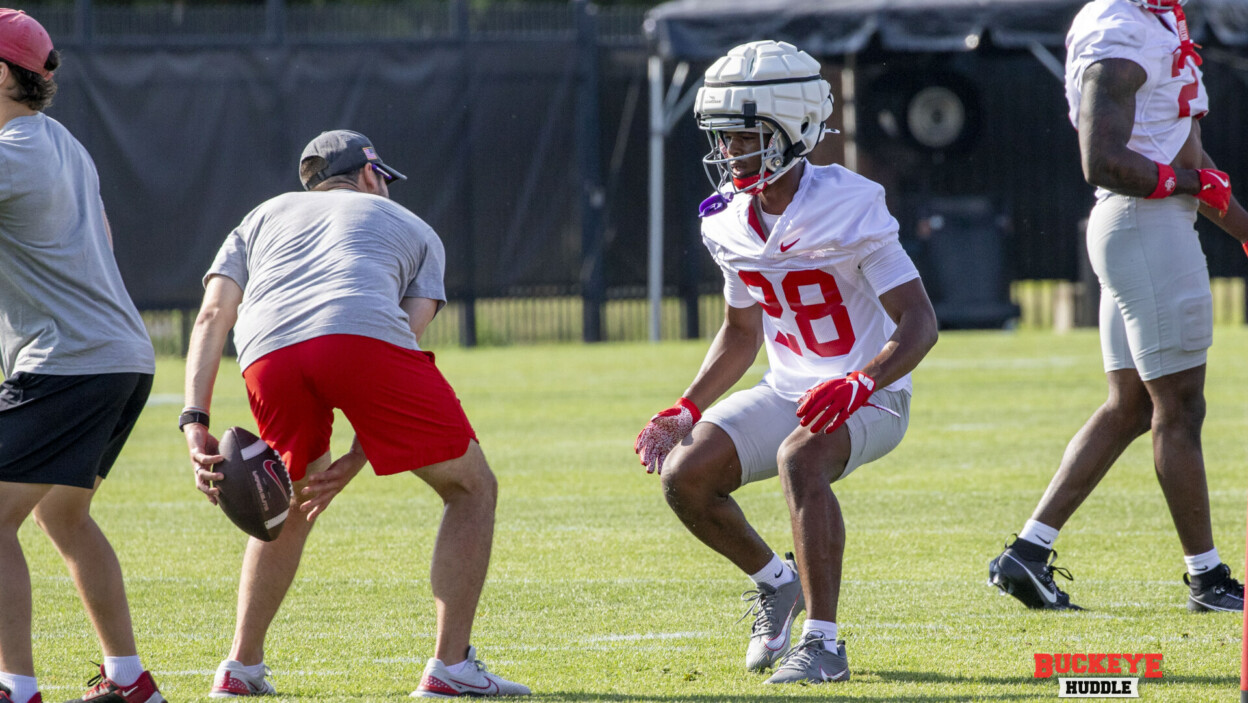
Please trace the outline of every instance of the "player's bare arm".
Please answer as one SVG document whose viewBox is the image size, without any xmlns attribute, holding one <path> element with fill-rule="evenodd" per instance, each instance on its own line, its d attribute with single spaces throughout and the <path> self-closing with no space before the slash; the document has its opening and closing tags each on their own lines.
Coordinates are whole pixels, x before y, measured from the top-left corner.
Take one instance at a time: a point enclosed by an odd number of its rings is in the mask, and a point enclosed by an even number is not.
<svg viewBox="0 0 1248 703">
<path fill-rule="evenodd" d="M 724 322 L 711 345 L 702 365 L 693 382 L 675 405 L 654 415 L 639 434 L 634 444 L 634 449 L 648 473 L 661 473 L 664 461 L 675 445 L 688 436 L 701 416 L 701 409 L 706 408 L 736 383 L 752 365 L 762 344 L 762 310 L 757 304 L 740 309 L 727 305 Z"/>
<path fill-rule="evenodd" d="M 1203 174 L 1210 173 L 1198 164 L 1177 163 L 1183 160 L 1183 150 L 1173 167 L 1174 184 L 1161 194 L 1159 182 L 1166 176 L 1158 170 L 1160 165 L 1128 147 L 1135 123 L 1136 94 L 1148 78 L 1144 69 L 1134 62 L 1126 59 L 1106 59 L 1088 66 L 1083 77 L 1083 98 L 1079 110 L 1079 140 L 1085 180 L 1090 184 L 1123 195 L 1145 198 L 1173 195 L 1198 195 L 1209 189 Z M 1192 127 L 1199 145 L 1198 123 L 1192 119 Z"/>
<path fill-rule="evenodd" d="M 400 306 L 408 316 L 410 326 L 419 344 L 427 327 L 431 322 L 438 311 L 439 301 L 421 297 L 405 297 L 400 302 Z"/>
<path fill-rule="evenodd" d="M 740 380 L 753 364 L 763 341 L 762 330 L 762 311 L 760 306 L 754 305 L 744 308 L 736 308 L 726 304 L 725 320 L 712 343 L 694 380 L 683 395 L 701 408 L 708 407 Z"/>
<path fill-rule="evenodd" d="M 215 275 L 210 277 L 205 287 L 205 295 L 193 328 L 188 348 L 184 394 L 186 406 L 196 408 L 207 414 L 211 406 L 212 393 L 226 339 L 237 318 L 237 312 L 243 296 L 242 288 L 234 281 L 226 276 Z M 222 480 L 224 475 L 211 471 L 210 467 L 224 459 L 217 452 L 217 441 L 203 424 L 192 421 L 183 427 L 191 460 L 195 469 L 197 486 L 215 506 L 217 491 L 209 482 Z"/>
<path fill-rule="evenodd" d="M 1140 65 L 1125 59 L 1106 59 L 1088 66 L 1083 75 L 1083 99 L 1079 111 L 1078 135 L 1085 179 L 1089 184 L 1125 195 L 1144 197 L 1154 192 L 1158 178 L 1157 166 L 1148 158 L 1128 148 L 1135 120 L 1137 91 L 1144 85 L 1148 75 Z M 1199 182 L 1188 179 L 1182 192 L 1193 194 L 1199 189 Z"/>
<path fill-rule="evenodd" d="M 879 298 L 887 313 L 897 324 L 897 328 L 879 353 L 861 370 L 874 379 L 878 386 L 887 386 L 914 370 L 938 340 L 938 326 L 933 307 L 920 279 L 913 279 L 882 294 Z"/>
</svg>

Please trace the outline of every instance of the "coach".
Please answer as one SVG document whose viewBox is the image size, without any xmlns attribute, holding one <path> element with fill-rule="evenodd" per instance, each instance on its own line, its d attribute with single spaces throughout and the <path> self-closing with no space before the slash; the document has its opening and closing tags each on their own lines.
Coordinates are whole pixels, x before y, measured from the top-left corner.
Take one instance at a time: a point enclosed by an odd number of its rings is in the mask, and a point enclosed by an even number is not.
<svg viewBox="0 0 1248 703">
<path fill-rule="evenodd" d="M 84 698 L 158 703 L 164 700 L 139 662 L 120 565 L 108 540 L 89 514 L 92 499 L 123 447 L 149 395 L 155 370 L 154 353 L 142 321 L 127 293 L 114 258 L 94 163 L 82 145 L 59 123 L 43 114 L 57 90 L 53 75 L 60 58 L 42 25 L 20 11 L 0 8 L 0 371 L 6 380 L 0 386 L 0 703 L 38 701 L 31 643 L 31 579 L 16 532 L 31 513 L 64 558 L 104 651 L 105 661 L 98 683 Z"/>
<path fill-rule="evenodd" d="M 242 569 L 236 629 L 230 656 L 219 666 L 210 694 L 215 697 L 274 693 L 265 677 L 264 636 L 293 579 L 312 523 L 368 460 L 380 476 L 410 471 L 430 485 L 446 503 L 433 555 L 432 588 L 437 607 L 436 651 L 414 696 L 525 695 L 529 689 L 487 672 L 469 643 L 471 627 L 490 558 L 497 485 L 455 393 L 417 342 L 444 301 L 444 250 L 435 232 L 417 216 L 389 199 L 389 183 L 406 178 L 383 162 L 369 140 L 359 133 L 341 130 L 323 133 L 305 147 L 298 170 L 306 192 L 285 193 L 261 204 L 227 237 L 205 278 L 205 296 L 192 335 L 187 361 L 186 404 L 178 425 L 185 433 L 199 488 L 215 503 L 218 490 L 210 483 L 224 478 L 211 467 L 222 460 L 208 426 L 211 395 L 227 333 L 232 326 L 251 406 L 261 437 L 281 453 L 292 478 L 303 518 L 290 519 L 275 542 L 248 541 Z M 342 410 L 356 433 L 350 452 L 331 462 L 329 444 L 335 407 Z"/>
</svg>

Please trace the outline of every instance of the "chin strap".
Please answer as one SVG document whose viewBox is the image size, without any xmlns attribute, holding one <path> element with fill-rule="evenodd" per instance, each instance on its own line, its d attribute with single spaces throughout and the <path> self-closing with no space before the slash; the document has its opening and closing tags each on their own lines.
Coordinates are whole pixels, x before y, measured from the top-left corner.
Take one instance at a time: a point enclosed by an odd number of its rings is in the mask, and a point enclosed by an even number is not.
<svg viewBox="0 0 1248 703">
<path fill-rule="evenodd" d="M 1180 41 L 1179 55 L 1177 64 L 1180 69 L 1184 67 L 1189 56 L 1197 67 L 1203 63 L 1201 58 L 1195 50 L 1203 47 L 1192 42 L 1189 33 L 1186 17 L 1181 5 L 1176 3 L 1173 8 L 1176 21 L 1177 31 Z"/>
<path fill-rule="evenodd" d="M 768 184 L 766 182 L 759 185 L 759 181 L 763 179 L 763 172 L 743 178 L 732 177 L 732 182 L 737 191 L 741 193 L 754 194 L 760 193 L 765 189 Z"/>
</svg>

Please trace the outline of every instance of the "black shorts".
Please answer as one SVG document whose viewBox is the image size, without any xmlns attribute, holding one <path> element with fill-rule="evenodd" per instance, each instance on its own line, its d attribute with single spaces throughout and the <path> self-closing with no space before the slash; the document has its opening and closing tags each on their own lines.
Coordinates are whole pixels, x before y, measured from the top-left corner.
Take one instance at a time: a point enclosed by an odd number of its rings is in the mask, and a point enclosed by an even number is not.
<svg viewBox="0 0 1248 703">
<path fill-rule="evenodd" d="M 0 482 L 51 484 L 92 488 L 96 478 L 107 476 L 142 411 L 152 387 L 153 375 L 137 373 L 121 373 L 90 375 L 54 375 L 18 372 L 0 384 Z"/>
</svg>

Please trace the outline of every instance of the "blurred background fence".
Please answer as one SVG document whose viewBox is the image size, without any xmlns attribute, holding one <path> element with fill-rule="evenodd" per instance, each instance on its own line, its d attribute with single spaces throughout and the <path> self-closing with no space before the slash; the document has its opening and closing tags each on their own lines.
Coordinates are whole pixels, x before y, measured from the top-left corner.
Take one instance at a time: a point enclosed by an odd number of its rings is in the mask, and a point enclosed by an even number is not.
<svg viewBox="0 0 1248 703">
<path fill-rule="evenodd" d="M 65 56 L 52 116 L 66 124 L 96 158 L 123 276 L 163 351 L 180 352 L 201 293 L 200 278 L 227 232 L 261 200 L 298 187 L 295 163 L 304 144 L 322 130 L 350 127 L 371 136 L 385 160 L 410 176 L 391 196 L 431 223 L 446 244 L 449 305 L 428 332 L 430 345 L 646 339 L 648 117 L 647 60 L 657 49 L 644 32 L 646 8 L 573 2 L 476 4 L 463 0 L 154 2 L 121 6 L 104 0 L 49 0 L 19 5 L 44 24 Z M 895 50 L 873 39 L 854 53 L 821 56 L 839 106 L 830 123 L 846 133 L 823 144 L 817 162 L 844 162 L 851 142 L 857 170 L 885 184 L 906 243 L 951 326 L 983 297 L 1008 312 L 991 324 L 1057 325 L 1094 323 L 1095 287 L 1083 262 L 1080 222 L 1092 204 L 1092 190 L 1083 183 L 1060 84 L 1034 52 L 995 44 L 987 32 L 957 51 Z M 699 242 L 695 205 L 710 190 L 699 161 L 706 144 L 688 116 L 679 115 L 666 142 L 662 338 L 708 336 L 723 319 L 719 272 Z M 1233 178 L 1248 179 L 1248 134 L 1242 130 L 1248 72 L 1242 41 L 1227 41 L 1248 24 L 1248 0 L 1194 0 L 1189 6 L 1197 39 L 1206 43 L 1204 68 L 1213 107 L 1203 129 L 1208 149 Z M 1203 226 L 1202 237 L 1218 286 L 1219 321 L 1243 321 L 1247 261 L 1230 239 Z M 924 144 L 911 128 L 925 87 L 945 89 L 929 118 L 948 114 L 952 94 L 963 120 L 943 145 Z M 1047 0 L 1055 28 L 1068 23 L 1079 0 Z M 845 123 L 846 89 L 856 87 L 856 123 Z M 671 57 L 662 61 L 665 82 L 680 63 Z M 694 57 L 689 75 L 700 76 L 708 61 Z M 1209 30 L 1215 15 L 1229 30 Z"/>
</svg>

